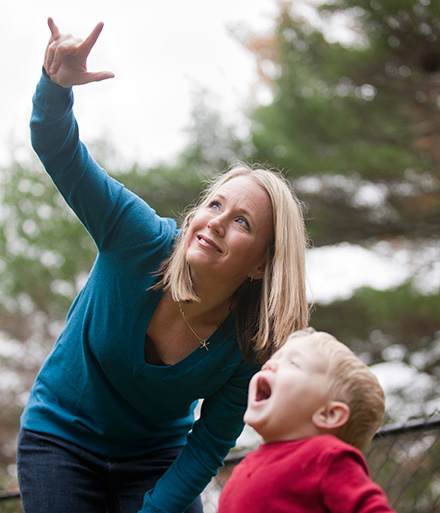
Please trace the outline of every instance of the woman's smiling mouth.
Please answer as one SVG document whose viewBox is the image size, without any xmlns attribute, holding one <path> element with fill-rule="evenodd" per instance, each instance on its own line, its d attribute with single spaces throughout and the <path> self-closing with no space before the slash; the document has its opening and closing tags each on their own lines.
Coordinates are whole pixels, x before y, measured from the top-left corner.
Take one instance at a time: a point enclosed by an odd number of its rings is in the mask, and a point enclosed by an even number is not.
<svg viewBox="0 0 440 513">
<path fill-rule="evenodd" d="M 200 245 L 205 248 L 213 250 L 217 252 L 222 253 L 222 252 L 219 248 L 212 240 L 207 237 L 203 235 L 198 234 L 197 237 L 198 240 Z"/>
</svg>

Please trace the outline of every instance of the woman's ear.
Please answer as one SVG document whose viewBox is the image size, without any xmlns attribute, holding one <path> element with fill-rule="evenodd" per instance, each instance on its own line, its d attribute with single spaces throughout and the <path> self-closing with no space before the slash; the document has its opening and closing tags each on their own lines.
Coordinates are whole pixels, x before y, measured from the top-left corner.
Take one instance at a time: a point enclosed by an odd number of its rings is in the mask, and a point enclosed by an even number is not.
<svg viewBox="0 0 440 513">
<path fill-rule="evenodd" d="M 329 401 L 328 403 L 317 410 L 312 417 L 313 424 L 319 429 L 326 430 L 332 430 L 343 426 L 348 420 L 350 416 L 350 408 L 346 403 L 339 401 Z"/>
<path fill-rule="evenodd" d="M 254 280 L 258 280 L 263 279 L 265 273 L 266 265 L 266 259 L 262 264 L 255 269 L 254 270 L 249 276 L 252 276 L 253 281 Z"/>
</svg>

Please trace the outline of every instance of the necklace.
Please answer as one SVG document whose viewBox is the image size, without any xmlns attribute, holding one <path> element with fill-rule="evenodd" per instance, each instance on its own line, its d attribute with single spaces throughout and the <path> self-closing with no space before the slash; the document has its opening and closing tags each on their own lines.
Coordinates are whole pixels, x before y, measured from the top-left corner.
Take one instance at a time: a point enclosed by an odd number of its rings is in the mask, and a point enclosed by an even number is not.
<svg viewBox="0 0 440 513">
<path fill-rule="evenodd" d="M 184 321 L 190 330 L 198 340 L 200 344 L 201 347 L 206 349 L 208 352 L 209 350 L 208 346 L 210 342 L 206 339 L 201 338 L 194 330 L 191 326 L 187 320 L 181 304 L 178 300 L 179 309 L 182 317 Z"/>
</svg>

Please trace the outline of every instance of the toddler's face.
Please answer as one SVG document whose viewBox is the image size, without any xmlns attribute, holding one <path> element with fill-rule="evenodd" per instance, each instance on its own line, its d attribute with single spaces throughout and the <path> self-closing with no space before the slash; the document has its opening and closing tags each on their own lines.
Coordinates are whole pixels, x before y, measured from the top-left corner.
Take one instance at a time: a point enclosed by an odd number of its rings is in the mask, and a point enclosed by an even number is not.
<svg viewBox="0 0 440 513">
<path fill-rule="evenodd" d="M 278 350 L 263 366 L 260 372 L 254 375 L 249 386 L 248 406 L 244 418 L 245 422 L 254 428 L 263 438 L 265 442 L 298 439 L 318 434 L 312 420 L 313 414 L 328 402 L 328 382 L 327 371 L 328 367 L 325 357 L 314 348 L 306 342 L 307 336 L 289 338 L 283 347 Z"/>
</svg>

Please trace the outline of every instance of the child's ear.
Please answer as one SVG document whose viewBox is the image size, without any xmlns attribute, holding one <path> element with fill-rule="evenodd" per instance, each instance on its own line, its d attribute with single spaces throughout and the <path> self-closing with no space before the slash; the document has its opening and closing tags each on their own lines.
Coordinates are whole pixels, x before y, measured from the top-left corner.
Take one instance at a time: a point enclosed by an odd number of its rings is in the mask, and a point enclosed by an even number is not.
<svg viewBox="0 0 440 513">
<path fill-rule="evenodd" d="M 348 421 L 350 414 L 350 409 L 347 404 L 339 401 L 330 401 L 325 405 L 318 409 L 313 415 L 312 420 L 315 426 L 320 429 L 327 430 L 332 430 L 341 427 Z"/>
</svg>

